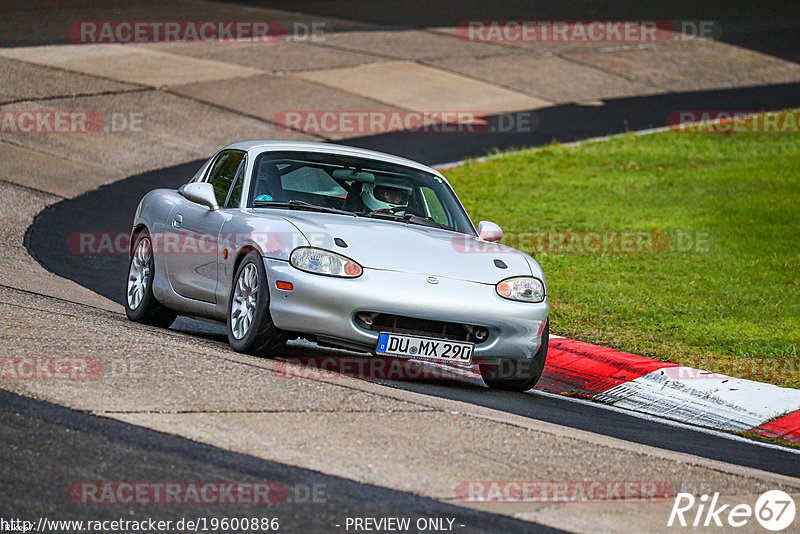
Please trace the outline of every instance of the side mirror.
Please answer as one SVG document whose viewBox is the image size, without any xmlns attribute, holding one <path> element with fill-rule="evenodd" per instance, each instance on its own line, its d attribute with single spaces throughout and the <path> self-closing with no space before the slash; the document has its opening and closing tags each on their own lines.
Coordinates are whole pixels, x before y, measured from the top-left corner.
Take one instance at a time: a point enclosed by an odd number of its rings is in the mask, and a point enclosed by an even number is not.
<svg viewBox="0 0 800 534">
<path fill-rule="evenodd" d="M 478 229 L 479 239 L 492 243 L 499 242 L 503 236 L 503 232 L 499 225 L 493 222 L 487 221 L 481 221 L 478 225 Z"/>
<path fill-rule="evenodd" d="M 178 191 L 187 199 L 193 202 L 206 206 L 214 211 L 219 209 L 215 194 L 213 185 L 206 182 L 194 182 L 183 185 Z"/>
</svg>

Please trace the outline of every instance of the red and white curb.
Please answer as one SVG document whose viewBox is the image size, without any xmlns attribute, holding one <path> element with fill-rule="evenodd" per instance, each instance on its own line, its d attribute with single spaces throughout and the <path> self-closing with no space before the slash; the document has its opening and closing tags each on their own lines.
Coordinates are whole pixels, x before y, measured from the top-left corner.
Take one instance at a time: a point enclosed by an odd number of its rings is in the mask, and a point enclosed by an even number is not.
<svg viewBox="0 0 800 534">
<path fill-rule="evenodd" d="M 753 433 L 791 443 L 800 443 L 800 390 L 712 373 L 640 356 L 553 335 L 550 340 L 545 370 L 535 389 L 551 393 L 594 400 L 620 408 L 706 428 Z M 607 140 L 630 134 L 645 135 L 670 130 L 668 126 L 595 138 L 568 143 L 563 146 L 572 146 Z M 442 172 L 463 165 L 467 159 L 433 166 Z M 473 161 L 485 161 L 497 156 L 489 155 Z"/>
<path fill-rule="evenodd" d="M 800 443 L 800 390 L 784 388 L 770 384 L 732 377 L 660 361 L 583 342 L 552 336 L 550 341 L 545 370 L 536 388 L 547 392 L 589 399 L 633 411 L 713 429 L 754 433 L 788 442 Z"/>
</svg>

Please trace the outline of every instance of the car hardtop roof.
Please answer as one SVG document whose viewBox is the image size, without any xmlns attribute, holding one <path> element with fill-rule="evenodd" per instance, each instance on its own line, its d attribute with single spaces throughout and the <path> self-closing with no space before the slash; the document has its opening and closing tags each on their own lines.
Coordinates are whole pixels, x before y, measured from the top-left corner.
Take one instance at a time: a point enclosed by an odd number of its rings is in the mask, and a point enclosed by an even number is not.
<svg viewBox="0 0 800 534">
<path fill-rule="evenodd" d="M 234 143 L 224 148 L 248 151 L 264 148 L 263 152 L 277 150 L 310 151 L 361 157 L 385 161 L 429 172 L 444 178 L 440 172 L 423 164 L 401 157 L 381 152 L 348 146 L 329 143 L 276 140 L 248 140 Z"/>
</svg>

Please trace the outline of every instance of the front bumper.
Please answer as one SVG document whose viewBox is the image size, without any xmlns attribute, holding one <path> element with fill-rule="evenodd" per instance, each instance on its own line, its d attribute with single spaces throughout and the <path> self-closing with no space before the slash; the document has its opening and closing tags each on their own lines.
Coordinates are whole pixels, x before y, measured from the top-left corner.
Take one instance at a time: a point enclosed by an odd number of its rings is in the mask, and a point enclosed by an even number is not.
<svg viewBox="0 0 800 534">
<path fill-rule="evenodd" d="M 548 300 L 538 304 L 509 301 L 498 296 L 493 285 L 439 277 L 439 283 L 434 285 L 427 282 L 428 275 L 365 268 L 360 278 L 350 279 L 323 276 L 299 271 L 285 261 L 264 258 L 270 287 L 270 312 L 275 325 L 284 330 L 315 335 L 320 340 L 369 351 L 375 350 L 379 333 L 356 326 L 353 318 L 358 311 L 371 311 L 426 319 L 484 326 L 489 330 L 489 337 L 483 342 L 475 345 L 474 359 L 489 361 L 497 359 L 529 359 L 539 348 L 543 328 L 548 316 Z M 292 282 L 293 291 L 278 290 L 274 284 L 278 281 Z"/>
</svg>

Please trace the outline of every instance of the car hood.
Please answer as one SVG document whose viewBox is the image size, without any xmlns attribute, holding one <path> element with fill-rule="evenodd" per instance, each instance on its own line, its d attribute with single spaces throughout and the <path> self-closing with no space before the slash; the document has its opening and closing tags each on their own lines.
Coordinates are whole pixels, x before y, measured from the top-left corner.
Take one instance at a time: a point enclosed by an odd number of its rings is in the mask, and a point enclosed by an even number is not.
<svg viewBox="0 0 800 534">
<path fill-rule="evenodd" d="M 281 213 L 284 218 L 298 228 L 310 245 L 337 252 L 354 260 L 366 268 L 407 272 L 493 284 L 509 276 L 530 275 L 532 271 L 526 255 L 512 248 L 503 245 L 488 243 L 473 236 L 441 229 L 399 222 L 331 214 L 292 211 Z M 348 246 L 342 247 L 333 242 L 337 238 L 343 240 Z M 500 260 L 500 268 L 495 260 Z"/>
</svg>

